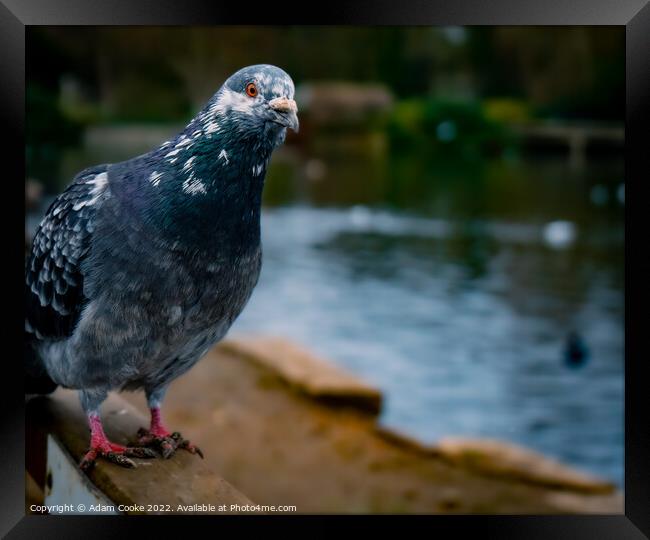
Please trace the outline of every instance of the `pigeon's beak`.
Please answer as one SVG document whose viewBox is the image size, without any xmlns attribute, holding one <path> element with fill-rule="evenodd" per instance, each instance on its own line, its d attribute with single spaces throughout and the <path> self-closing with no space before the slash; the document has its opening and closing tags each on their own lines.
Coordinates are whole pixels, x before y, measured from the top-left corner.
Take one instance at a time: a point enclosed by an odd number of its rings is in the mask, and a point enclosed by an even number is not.
<svg viewBox="0 0 650 540">
<path fill-rule="evenodd" d="M 299 123 L 297 115 L 297 106 L 294 100 L 282 97 L 283 98 L 275 98 L 268 103 L 271 109 L 278 113 L 277 122 L 298 132 L 299 128 Z"/>
</svg>

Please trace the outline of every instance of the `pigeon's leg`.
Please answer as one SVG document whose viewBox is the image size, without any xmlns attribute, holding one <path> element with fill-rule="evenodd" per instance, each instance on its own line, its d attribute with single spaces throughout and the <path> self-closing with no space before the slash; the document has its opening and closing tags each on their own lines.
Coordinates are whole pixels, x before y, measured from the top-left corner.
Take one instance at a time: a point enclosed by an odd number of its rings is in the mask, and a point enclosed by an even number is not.
<svg viewBox="0 0 650 540">
<path fill-rule="evenodd" d="M 90 449 L 85 455 L 80 463 L 80 469 L 87 470 L 93 466 L 97 458 L 102 457 L 121 466 L 135 469 L 136 465 L 129 457 L 150 458 L 156 457 L 154 452 L 146 448 L 134 447 L 128 447 L 113 443 L 109 440 L 104 432 L 99 413 L 99 406 L 106 396 L 106 392 L 81 391 L 80 394 L 82 405 L 86 413 L 91 433 L 90 442 Z"/>
<path fill-rule="evenodd" d="M 139 443 L 144 446 L 152 446 L 158 449 L 164 458 L 168 458 L 172 456 L 178 448 L 182 448 L 203 458 L 203 453 L 199 448 L 183 438 L 179 432 L 170 432 L 165 426 L 162 419 L 161 408 L 161 403 L 167 388 L 165 387 L 152 390 L 146 389 L 147 399 L 151 414 L 151 421 L 149 430 L 142 428 L 138 431 Z"/>
</svg>

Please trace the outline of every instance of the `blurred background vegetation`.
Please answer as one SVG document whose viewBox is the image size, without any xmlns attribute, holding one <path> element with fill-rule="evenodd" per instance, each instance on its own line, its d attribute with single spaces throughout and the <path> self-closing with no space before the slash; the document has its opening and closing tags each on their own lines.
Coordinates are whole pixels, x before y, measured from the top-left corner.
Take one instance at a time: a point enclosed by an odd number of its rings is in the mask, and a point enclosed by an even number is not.
<svg viewBox="0 0 650 540">
<path fill-rule="evenodd" d="M 509 124 L 542 121 L 622 122 L 624 107 L 624 33 L 618 28 L 587 27 L 571 28 L 428 28 L 379 27 L 375 28 L 305 27 L 158 28 L 118 29 L 88 27 L 72 29 L 48 28 L 30 29 L 27 74 L 27 128 L 28 172 L 53 187 L 59 149 L 79 145 L 84 130 L 90 126 L 141 123 L 183 123 L 197 112 L 227 76 L 247 63 L 270 63 L 279 65 L 291 74 L 297 86 L 324 81 L 347 81 L 381 87 L 398 104 L 380 119 L 374 119 L 374 126 L 387 131 L 396 146 L 426 145 L 429 152 L 454 153 L 466 158 L 479 158 L 514 150 L 506 128 Z M 358 123 L 366 131 L 373 123 L 370 115 L 363 116 L 366 123 L 335 113 L 336 129 Z"/>
<path fill-rule="evenodd" d="M 389 397 L 383 420 L 428 440 L 448 433 L 494 436 L 518 441 L 623 483 L 623 324 L 625 35 L 620 27 L 56 27 L 30 27 L 27 32 L 27 144 L 28 202 L 43 190 L 45 201 L 27 216 L 32 232 L 50 197 L 61 191 L 84 166 L 118 161 L 152 149 L 184 126 L 231 73 L 247 64 L 270 63 L 284 68 L 296 82 L 301 128 L 273 157 L 265 185 L 263 224 L 265 263 L 256 293 L 233 330 L 260 331 L 294 338 L 378 384 Z"/>
</svg>

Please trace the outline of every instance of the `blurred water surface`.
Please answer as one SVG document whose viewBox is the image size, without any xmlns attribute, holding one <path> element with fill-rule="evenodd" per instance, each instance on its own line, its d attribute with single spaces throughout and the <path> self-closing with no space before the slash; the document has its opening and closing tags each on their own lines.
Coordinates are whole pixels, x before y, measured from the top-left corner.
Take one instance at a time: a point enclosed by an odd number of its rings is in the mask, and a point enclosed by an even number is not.
<svg viewBox="0 0 650 540">
<path fill-rule="evenodd" d="M 444 435 L 496 437 L 524 444 L 623 485 L 624 213 L 623 158 L 590 159 L 582 169 L 571 168 L 564 157 L 523 158 L 477 161 L 434 159 L 425 153 L 394 155 L 381 150 L 359 155 L 339 150 L 300 152 L 290 147 L 274 157 L 267 181 L 263 219 L 264 263 L 260 281 L 247 308 L 234 325 L 231 333 L 260 332 L 290 337 L 382 388 L 388 400 L 381 421 L 430 442 Z M 61 160 L 61 185 L 84 166 L 132 157 L 133 147 L 123 152 L 100 146 L 71 151 Z M 565 342 L 572 331 L 577 332 L 590 352 L 585 363 L 576 367 L 564 363 Z"/>
</svg>

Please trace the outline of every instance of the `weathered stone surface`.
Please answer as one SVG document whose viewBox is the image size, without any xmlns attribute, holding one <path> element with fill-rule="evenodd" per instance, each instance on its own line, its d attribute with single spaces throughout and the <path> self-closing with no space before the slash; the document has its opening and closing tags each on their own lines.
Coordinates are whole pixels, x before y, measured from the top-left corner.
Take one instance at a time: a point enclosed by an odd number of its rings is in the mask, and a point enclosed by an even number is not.
<svg viewBox="0 0 650 540">
<path fill-rule="evenodd" d="M 325 407 L 316 400 L 304 399 L 305 389 L 332 379 L 324 376 L 313 384 L 314 369 L 289 369 L 297 347 L 253 340 L 240 347 L 227 343 L 214 349 L 186 375 L 172 384 L 163 408 L 168 425 L 199 445 L 207 456 L 205 461 L 183 452 L 166 461 L 136 460 L 143 465 L 132 471 L 101 461 L 89 478 L 114 500 L 190 504 L 215 501 L 232 501 L 243 506 L 249 500 L 211 471 L 216 471 L 260 505 L 296 505 L 279 511 L 289 513 L 435 513 L 494 514 L 623 513 L 623 495 L 609 484 L 580 473 L 536 453 L 500 441 L 448 438 L 433 446 L 376 423 L 378 418 L 348 407 Z M 54 432 L 64 443 L 75 460 L 79 460 L 88 443 L 88 431 L 75 394 L 60 390 L 51 397 L 28 402 L 27 454 L 38 453 L 34 431 Z M 107 433 L 115 442 L 126 444 L 148 421 L 146 403 L 141 393 L 121 395 L 138 408 L 138 413 L 121 399 L 111 396 L 103 411 Z M 38 485 L 43 485 L 43 475 L 28 467 Z M 282 350 L 281 370 L 268 356 L 273 357 Z M 304 382 L 285 384 L 293 378 Z"/>
<path fill-rule="evenodd" d="M 544 455 L 523 447 L 497 440 L 453 437 L 447 437 L 440 440 L 432 450 L 442 457 L 457 465 L 480 473 L 515 479 L 551 487 L 589 493 L 611 493 L 615 491 L 614 485 L 593 476 L 568 467 Z"/>
<path fill-rule="evenodd" d="M 334 405 L 342 405 L 352 407 L 376 415 L 381 411 L 382 395 L 380 390 L 371 386 L 360 379 L 324 360 L 319 358 L 309 351 L 281 338 L 269 337 L 253 337 L 246 339 L 229 339 L 219 344 L 218 349 L 250 360 L 270 371 L 294 389 L 312 398 Z"/>
<path fill-rule="evenodd" d="M 169 505 L 173 512 L 184 513 L 178 510 L 178 505 L 211 504 L 216 506 L 236 504 L 241 505 L 252 504 L 250 500 L 213 471 L 198 456 L 179 450 L 171 459 L 133 459 L 139 466 L 135 469 L 127 469 L 100 459 L 88 475 L 92 483 L 114 503 L 128 505 Z M 28 467 L 38 468 L 40 459 L 32 454 L 43 454 L 44 448 L 40 447 L 46 434 L 53 434 L 77 463 L 88 449 L 89 439 L 89 429 L 76 392 L 60 389 L 50 396 L 33 398 L 26 405 L 26 425 L 28 433 L 27 460 Z M 111 394 L 102 407 L 102 415 L 105 431 L 112 442 L 126 445 L 134 441 L 138 428 L 148 426 L 149 420 L 131 405 L 117 396 Z M 43 478 L 43 471 L 29 471 L 36 479 Z M 135 513 L 159 513 L 153 510 Z"/>
<path fill-rule="evenodd" d="M 553 514 L 576 513 L 621 514 L 623 510 L 622 494 L 593 492 L 531 481 L 508 473 L 487 474 L 470 467 L 456 465 L 447 457 L 443 458 L 439 448 L 377 425 L 377 418 L 349 408 L 326 407 L 312 399 L 306 399 L 260 363 L 216 346 L 192 370 L 172 384 L 163 407 L 170 427 L 178 429 L 206 452 L 206 461 L 229 481 L 261 505 L 296 505 L 295 509 L 283 512 L 313 513 L 522 514 Z M 141 410 L 146 412 L 146 401 L 140 393 L 124 395 Z"/>
<path fill-rule="evenodd" d="M 424 456 L 437 457 L 441 454 L 438 449 L 419 440 L 396 429 L 377 424 L 374 429 L 375 433 L 388 442 L 407 451 L 415 453 Z"/>
</svg>

